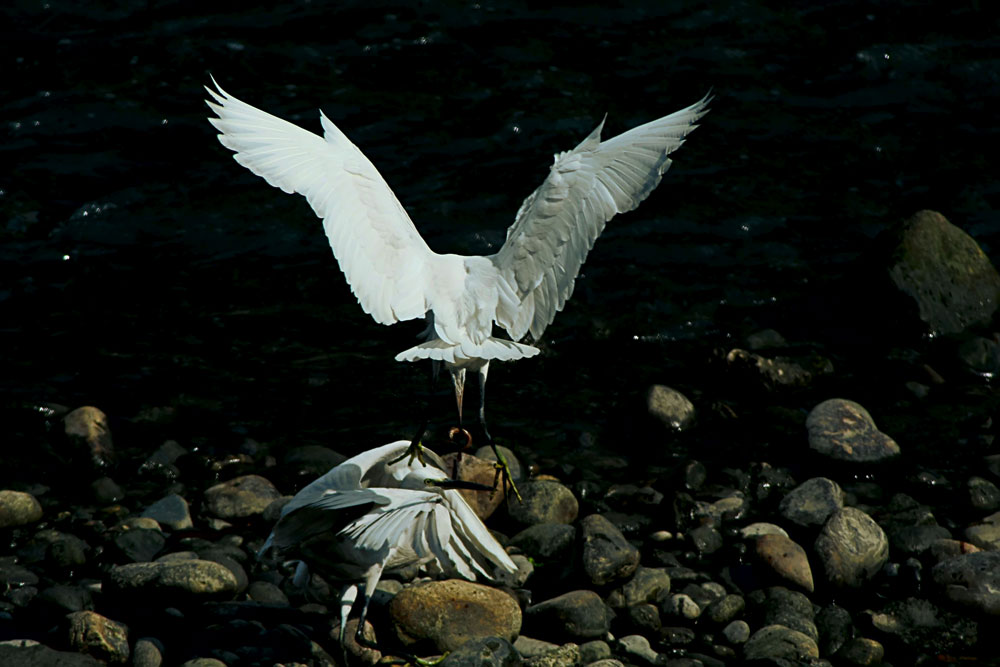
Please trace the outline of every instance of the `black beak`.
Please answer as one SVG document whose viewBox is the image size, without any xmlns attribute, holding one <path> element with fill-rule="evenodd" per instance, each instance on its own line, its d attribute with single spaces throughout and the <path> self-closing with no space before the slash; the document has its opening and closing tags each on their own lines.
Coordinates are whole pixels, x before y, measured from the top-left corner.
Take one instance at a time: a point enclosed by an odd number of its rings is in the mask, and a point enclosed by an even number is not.
<svg viewBox="0 0 1000 667">
<path fill-rule="evenodd" d="M 441 480 L 435 482 L 434 485 L 444 489 L 463 489 L 481 491 L 492 491 L 493 487 L 469 481 L 457 480 Z"/>
</svg>

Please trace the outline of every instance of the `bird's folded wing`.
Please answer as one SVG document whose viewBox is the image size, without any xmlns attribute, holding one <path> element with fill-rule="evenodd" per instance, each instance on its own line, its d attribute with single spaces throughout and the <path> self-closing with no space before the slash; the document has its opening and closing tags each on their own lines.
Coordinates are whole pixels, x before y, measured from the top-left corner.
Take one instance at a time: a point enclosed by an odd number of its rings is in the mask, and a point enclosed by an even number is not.
<svg viewBox="0 0 1000 667">
<path fill-rule="evenodd" d="M 284 192 L 303 194 L 322 220 L 335 256 L 361 306 L 379 323 L 386 324 L 424 316 L 428 308 L 425 299 L 424 264 L 435 256 L 423 240 L 393 193 L 373 165 L 324 114 L 320 113 L 324 138 L 249 105 L 223 91 L 213 79 L 216 90 L 206 88 L 214 101 L 206 102 L 218 118 L 208 119 L 219 131 L 219 142 L 236 153 L 236 161 Z"/>
<path fill-rule="evenodd" d="M 573 150 L 558 154 L 545 181 L 523 203 L 502 247 L 491 259 L 516 290 L 522 304 L 516 313 L 501 314 L 498 320 L 516 342 L 529 331 L 537 340 L 571 295 L 580 267 L 608 220 L 616 214 L 632 210 L 656 187 L 670 164 L 668 155 L 682 145 L 686 135 L 696 127 L 695 123 L 706 113 L 710 95 L 673 114 L 635 128 L 606 141 L 599 139 L 604 121 Z"/>
</svg>

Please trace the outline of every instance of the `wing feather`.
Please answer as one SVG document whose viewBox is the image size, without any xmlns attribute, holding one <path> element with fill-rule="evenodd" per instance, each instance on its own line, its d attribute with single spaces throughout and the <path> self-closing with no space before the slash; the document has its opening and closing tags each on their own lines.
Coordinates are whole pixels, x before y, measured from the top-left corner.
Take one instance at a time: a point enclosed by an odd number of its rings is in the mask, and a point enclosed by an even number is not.
<svg viewBox="0 0 1000 667">
<path fill-rule="evenodd" d="M 320 117 L 324 138 L 249 105 L 227 93 L 213 80 L 215 90 L 205 88 L 213 99 L 207 104 L 218 117 L 208 119 L 219 131 L 219 141 L 235 153 L 237 162 L 282 191 L 303 194 L 317 215 L 324 220 L 324 226 L 334 254 L 351 288 L 365 311 L 382 324 L 423 317 L 428 309 L 425 293 L 424 266 L 436 256 L 424 242 L 398 200 L 372 164 L 321 111 Z"/>
<path fill-rule="evenodd" d="M 532 311 L 511 316 L 500 322 L 515 342 L 529 332 L 537 340 L 571 295 L 581 266 L 607 221 L 616 214 L 634 209 L 658 184 L 671 163 L 668 155 L 681 146 L 700 118 L 707 113 L 710 94 L 702 100 L 675 113 L 635 128 L 606 141 L 599 139 L 604 121 L 573 150 L 558 154 L 545 181 L 523 203 L 501 249 L 490 258 L 510 284 L 515 287 L 522 308 Z"/>
</svg>

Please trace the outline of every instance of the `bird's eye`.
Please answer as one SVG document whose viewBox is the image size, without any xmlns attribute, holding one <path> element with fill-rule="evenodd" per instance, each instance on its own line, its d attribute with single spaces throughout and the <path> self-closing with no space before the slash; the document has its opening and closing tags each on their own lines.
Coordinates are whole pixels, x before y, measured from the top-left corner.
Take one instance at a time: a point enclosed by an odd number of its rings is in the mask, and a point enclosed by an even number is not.
<svg viewBox="0 0 1000 667">
<path fill-rule="evenodd" d="M 424 481 L 425 486 L 434 486 L 435 482 L 435 480 L 431 478 L 426 478 Z"/>
</svg>

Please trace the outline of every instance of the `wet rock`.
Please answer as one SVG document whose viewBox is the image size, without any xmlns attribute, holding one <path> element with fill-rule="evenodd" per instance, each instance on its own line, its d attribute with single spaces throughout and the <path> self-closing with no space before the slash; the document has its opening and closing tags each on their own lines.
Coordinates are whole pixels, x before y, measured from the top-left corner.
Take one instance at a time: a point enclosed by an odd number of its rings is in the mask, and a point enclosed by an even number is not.
<svg viewBox="0 0 1000 667">
<path fill-rule="evenodd" d="M 662 628 L 658 634 L 660 642 L 665 645 L 678 647 L 688 645 L 695 641 L 696 636 L 694 631 L 687 627 L 674 627 L 668 626 Z"/>
<path fill-rule="evenodd" d="M 227 667 L 227 663 L 221 660 L 215 658 L 197 657 L 186 661 L 181 664 L 181 667 Z"/>
<path fill-rule="evenodd" d="M 59 651 L 54 650 L 44 645 L 24 640 L 17 643 L 0 642 L 0 664 L 21 667 L 100 667 L 103 663 L 93 657 L 79 652 Z"/>
<path fill-rule="evenodd" d="M 749 381 L 769 389 L 781 387 L 800 387 L 809 386 L 817 376 L 828 375 L 833 372 L 833 366 L 829 360 L 818 355 L 812 355 L 800 358 L 794 358 L 783 356 L 769 357 L 742 349 L 734 348 L 728 352 L 725 358 L 730 370 Z"/>
<path fill-rule="evenodd" d="M 587 667 L 625 667 L 624 663 L 616 659 L 610 658 L 597 661 L 588 664 Z"/>
<path fill-rule="evenodd" d="M 813 592 L 814 584 L 811 570 L 805 550 L 795 542 L 788 538 L 780 535 L 763 535 L 754 541 L 754 551 L 760 563 L 768 568 L 775 576 L 809 592 Z"/>
<path fill-rule="evenodd" d="M 238 585 L 235 577 L 226 567 L 215 562 L 200 560 L 176 560 L 147 563 L 135 563 L 113 567 L 110 571 L 104 587 L 106 594 L 119 596 L 152 595 L 169 602 L 199 599 L 227 599 L 234 595 Z"/>
<path fill-rule="evenodd" d="M 110 504 L 119 502 L 124 499 L 125 495 L 124 491 L 114 480 L 107 476 L 103 476 L 95 480 L 91 484 L 91 488 L 95 499 L 98 503 L 105 504 Z"/>
<path fill-rule="evenodd" d="M 619 617 L 624 616 L 624 624 L 627 628 L 636 633 L 653 635 L 660 629 L 661 623 L 658 609 L 656 605 L 649 603 L 640 603 L 626 608 L 623 613 L 619 613 Z"/>
<path fill-rule="evenodd" d="M 641 663 L 653 665 L 657 664 L 658 657 L 658 653 L 652 649 L 648 640 L 641 635 L 628 635 L 618 640 L 618 650 L 623 654 Z"/>
<path fill-rule="evenodd" d="M 428 639 L 440 652 L 456 650 L 469 640 L 497 636 L 511 641 L 517 637 L 521 626 L 521 610 L 514 599 L 502 591 L 490 587 L 461 580 L 445 580 L 406 587 L 392 599 L 389 609 L 399 639 L 407 646 Z"/>
<path fill-rule="evenodd" d="M 534 572 L 534 565 L 528 557 L 522 554 L 514 554 L 510 556 L 517 569 L 514 573 L 510 573 L 498 572 L 496 579 L 498 585 L 513 588 L 521 588 L 527 582 Z"/>
<path fill-rule="evenodd" d="M 756 522 L 748 525 L 740 529 L 740 535 L 745 539 L 763 536 L 764 535 L 780 535 L 785 537 L 789 537 L 787 532 L 781 527 L 771 523 L 761 522 Z"/>
<path fill-rule="evenodd" d="M 733 620 L 723 629 L 722 633 L 728 642 L 735 645 L 744 643 L 750 638 L 750 627 L 744 620 Z"/>
<path fill-rule="evenodd" d="M 805 661 L 819 657 L 818 647 L 813 639 L 802 633 L 781 625 L 770 625 L 760 629 L 753 634 L 744 646 L 744 657 L 748 660 L 783 659 L 794 661 Z"/>
<path fill-rule="evenodd" d="M 782 499 L 779 505 L 779 511 L 784 518 L 800 526 L 822 526 L 830 516 L 844 506 L 844 492 L 837 483 L 827 478 L 818 477 L 808 480 L 791 491 Z"/>
<path fill-rule="evenodd" d="M 931 543 L 929 550 L 938 563 L 957 556 L 969 553 L 973 553 L 981 551 L 978 547 L 970 543 L 953 539 L 940 539 Z"/>
<path fill-rule="evenodd" d="M 898 641 L 911 646 L 934 645 L 939 651 L 960 654 L 967 652 L 977 643 L 977 623 L 972 619 L 943 610 L 927 600 L 916 598 L 909 599 L 888 602 L 882 610 L 864 612 L 869 617 L 872 627 L 884 635 L 893 637 Z"/>
<path fill-rule="evenodd" d="M 163 663 L 163 646 L 159 641 L 149 638 L 140 638 L 135 644 L 132 653 L 132 667 L 160 667 Z"/>
<path fill-rule="evenodd" d="M 872 639 L 860 637 L 848 641 L 836 656 L 849 664 L 858 665 L 876 665 L 881 664 L 884 657 L 884 647 L 878 642 Z"/>
<path fill-rule="evenodd" d="M 919 555 L 930 549 L 935 544 L 943 540 L 948 540 L 952 537 L 950 531 L 942 526 L 932 524 L 932 525 L 898 526 L 886 529 L 890 544 L 904 554 L 913 555 Z"/>
<path fill-rule="evenodd" d="M 438 667 L 519 667 L 523 662 L 521 656 L 508 640 L 498 637 L 489 637 L 481 639 L 472 639 L 456 650 L 449 653 Z"/>
<path fill-rule="evenodd" d="M 860 587 L 884 565 L 888 558 L 888 540 L 884 531 L 870 516 L 855 508 L 847 507 L 833 515 L 825 525 L 815 543 L 815 551 L 823 566 L 827 578 L 834 586 Z"/>
<path fill-rule="evenodd" d="M 545 480 L 541 481 L 529 481 L 519 486 L 523 502 L 509 504 L 509 514 L 514 521 L 524 526 L 546 523 L 562 523 L 569 524 L 576 520 L 579 509 L 578 502 L 569 489 L 558 482 Z"/>
<path fill-rule="evenodd" d="M 938 563 L 932 570 L 933 579 L 940 586 L 944 587 L 945 594 L 950 600 L 973 608 L 990 615 L 1000 615 L 1000 551 L 982 552 L 964 554 Z"/>
<path fill-rule="evenodd" d="M 224 550 L 214 548 L 201 551 L 197 556 L 203 560 L 215 562 L 227 568 L 232 574 L 236 580 L 237 584 L 237 593 L 240 593 L 247 589 L 249 582 L 248 576 L 245 570 L 239 561 L 227 554 Z"/>
<path fill-rule="evenodd" d="M 970 370 L 987 378 L 992 378 L 1000 372 L 1000 346 L 996 341 L 981 337 L 973 337 L 962 342 L 958 349 L 958 357 Z"/>
<path fill-rule="evenodd" d="M 281 495 L 270 481 L 257 475 L 245 475 L 227 481 L 209 488 L 204 492 L 204 498 L 207 509 L 218 518 L 227 519 L 240 519 L 262 513 L 270 503 Z"/>
<path fill-rule="evenodd" d="M 27 493 L 10 490 L 0 490 L 0 529 L 33 523 L 41 519 L 43 514 L 41 506 L 34 496 Z"/>
<path fill-rule="evenodd" d="M 193 526 L 187 501 L 182 496 L 175 494 L 170 494 L 148 506 L 140 516 L 155 519 L 159 524 L 168 526 L 173 530 L 184 530 L 192 528 Z"/>
<path fill-rule="evenodd" d="M 139 472 L 144 476 L 165 481 L 171 481 L 177 479 L 180 474 L 180 470 L 175 464 L 181 457 L 189 452 L 174 440 L 166 440 L 139 468 Z"/>
<path fill-rule="evenodd" d="M 1000 488 L 988 480 L 976 476 L 969 478 L 968 485 L 970 503 L 974 509 L 985 511 L 994 511 L 1000 508 Z"/>
<path fill-rule="evenodd" d="M 576 642 L 603 638 L 608 632 L 613 614 L 596 592 L 585 590 L 572 591 L 529 607 L 525 610 L 525 616 L 530 622 L 530 627 L 544 638 L 559 642 L 568 641 Z"/>
<path fill-rule="evenodd" d="M 525 662 L 525 665 L 532 667 L 574 667 L 581 664 L 580 652 L 579 645 L 572 643 L 568 643 L 561 646 L 557 646 L 552 650 L 544 654 L 533 657 Z"/>
<path fill-rule="evenodd" d="M 872 462 L 885 460 L 900 454 L 900 448 L 894 440 L 877 429 L 871 416 L 860 404 L 844 399 L 830 399 L 819 404 L 809 413 L 806 423 L 809 435 L 809 444 L 811 448 L 823 455 L 837 460 L 856 462 Z"/>
<path fill-rule="evenodd" d="M 275 605 L 289 605 L 289 600 L 285 593 L 276 585 L 270 582 L 264 581 L 255 581 L 250 583 L 247 589 L 247 593 L 248 599 L 258 602 Z"/>
<path fill-rule="evenodd" d="M 965 531 L 965 536 L 968 541 L 980 549 L 987 551 L 995 551 L 1000 550 L 1000 511 L 984 518 L 980 523 L 970 526 Z"/>
<path fill-rule="evenodd" d="M 44 545 L 45 561 L 51 566 L 60 570 L 72 570 L 87 562 L 87 552 L 90 548 L 85 541 L 74 535 L 53 530 L 41 530 L 32 538 L 35 544 Z"/>
<path fill-rule="evenodd" d="M 661 604 L 661 608 L 664 613 L 671 616 L 692 620 L 699 617 L 702 611 L 700 605 L 687 594 L 679 593 L 666 597 Z"/>
<path fill-rule="evenodd" d="M 804 594 L 778 586 L 755 591 L 749 594 L 754 618 L 758 620 L 757 626 L 780 625 L 794 630 L 803 634 L 816 641 L 819 636 L 814 620 L 814 611 L 811 601 Z"/>
<path fill-rule="evenodd" d="M 497 470 L 494 463 L 478 457 L 467 454 L 463 454 L 459 460 L 456 476 L 460 480 L 478 483 L 492 488 L 497 480 L 496 475 Z M 477 515 L 484 520 L 493 514 L 504 502 L 504 491 L 498 488 L 496 492 L 460 489 L 459 492 Z M 446 469 L 451 475 L 458 453 L 450 453 L 442 458 Z M 510 498 L 512 507 L 516 503 L 516 498 Z M 517 488 L 523 493 L 520 483 Z"/>
<path fill-rule="evenodd" d="M 621 587 L 624 605 L 630 606 L 645 602 L 654 602 L 662 595 L 669 593 L 671 582 L 669 575 L 664 568 L 649 568 L 640 566 L 636 570 L 631 579 Z"/>
<path fill-rule="evenodd" d="M 69 624 L 68 641 L 69 645 L 79 652 L 86 653 L 98 659 L 112 663 L 124 663 L 128 660 L 130 653 L 128 638 L 128 629 L 125 625 L 109 619 L 92 611 L 81 611 L 66 615 Z"/>
<path fill-rule="evenodd" d="M 559 649 L 559 645 L 557 644 L 528 637 L 521 635 L 514 642 L 514 647 L 520 653 L 523 658 L 534 658 Z"/>
<path fill-rule="evenodd" d="M 0 588 L 7 590 L 16 589 L 27 586 L 33 586 L 39 583 L 39 576 L 29 569 L 11 562 L 13 559 L 5 558 L 0 560 Z"/>
<path fill-rule="evenodd" d="M 516 547 L 532 558 L 544 561 L 569 561 L 576 535 L 576 529 L 572 525 L 557 523 L 545 523 L 530 526 L 511 538 L 510 544 Z"/>
<path fill-rule="evenodd" d="M 832 604 L 821 609 L 815 618 L 815 624 L 819 634 L 819 646 L 822 655 L 831 655 L 837 652 L 853 635 L 854 626 L 849 612 L 841 607 Z"/>
<path fill-rule="evenodd" d="M 897 232 L 898 242 L 894 250 L 889 276 L 899 292 L 914 303 L 921 319 L 933 334 L 959 333 L 974 324 L 989 322 L 1000 302 L 1000 276 L 974 240 L 936 211 L 923 210 L 917 213 L 903 224 Z"/>
<path fill-rule="evenodd" d="M 663 385 L 652 385 L 647 392 L 646 402 L 649 414 L 668 427 L 677 430 L 685 430 L 693 423 L 695 416 L 695 409 L 693 403 L 680 392 Z"/>
<path fill-rule="evenodd" d="M 733 594 L 728 594 L 723 597 L 713 602 L 706 607 L 701 617 L 719 625 L 726 624 L 742 614 L 745 608 L 745 601 L 743 595 Z"/>
<path fill-rule="evenodd" d="M 699 553 L 707 555 L 713 553 L 722 547 L 724 543 L 723 537 L 715 527 L 708 525 L 702 525 L 693 529 L 689 532 L 689 536 L 695 548 Z"/>
<path fill-rule="evenodd" d="M 580 663 L 586 665 L 600 660 L 604 660 L 611 657 L 611 650 L 609 645 L 603 640 L 593 640 L 579 645 L 580 655 Z"/>
<path fill-rule="evenodd" d="M 99 468 L 104 468 L 115 462 L 115 456 L 111 434 L 106 415 L 96 407 L 84 406 L 72 411 L 63 418 L 64 432 L 72 441 L 81 445 L 86 448 L 94 465 Z"/>
<path fill-rule="evenodd" d="M 166 538 L 157 530 L 136 529 L 124 531 L 115 536 L 114 543 L 123 556 L 133 562 L 146 562 L 151 561 L 162 551 L 166 544 Z"/>
<path fill-rule="evenodd" d="M 44 589 L 35 599 L 35 604 L 45 606 L 45 614 L 53 616 L 64 616 L 69 613 L 92 609 L 93 605 L 90 592 L 85 589 L 76 586 L 57 584 Z"/>
<path fill-rule="evenodd" d="M 640 555 L 638 549 L 626 540 L 620 531 L 604 517 L 598 514 L 593 514 L 584 518 L 580 523 L 582 538 L 582 562 L 583 570 L 594 585 L 602 586 L 614 581 L 631 576 L 637 569 Z"/>
</svg>

